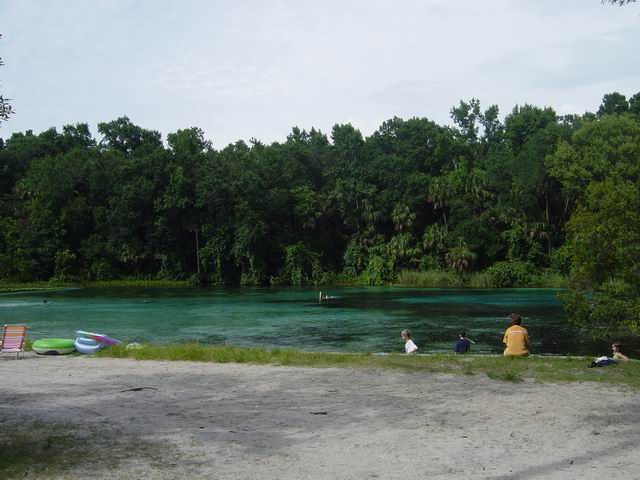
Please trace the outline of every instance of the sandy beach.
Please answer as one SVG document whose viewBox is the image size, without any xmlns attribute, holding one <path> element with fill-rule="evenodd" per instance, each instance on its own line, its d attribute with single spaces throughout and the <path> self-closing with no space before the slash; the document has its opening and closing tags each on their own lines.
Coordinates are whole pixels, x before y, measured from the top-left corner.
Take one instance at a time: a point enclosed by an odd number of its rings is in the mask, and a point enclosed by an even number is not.
<svg viewBox="0 0 640 480">
<path fill-rule="evenodd" d="M 400 373 L 395 371 L 305 368 L 178 362 L 160 362 L 80 357 L 39 357 L 31 354 L 19 362 L 7 357 L 0 358 L 0 434 L 6 439 L 14 430 L 31 426 L 63 428 L 84 450 L 83 457 L 47 478 L 142 478 L 157 479 L 190 478 L 227 479 L 451 479 L 599 479 L 615 474 L 627 479 L 640 479 L 640 394 L 622 388 L 588 383 L 552 384 L 498 382 L 481 375 L 463 376 Z"/>
</svg>

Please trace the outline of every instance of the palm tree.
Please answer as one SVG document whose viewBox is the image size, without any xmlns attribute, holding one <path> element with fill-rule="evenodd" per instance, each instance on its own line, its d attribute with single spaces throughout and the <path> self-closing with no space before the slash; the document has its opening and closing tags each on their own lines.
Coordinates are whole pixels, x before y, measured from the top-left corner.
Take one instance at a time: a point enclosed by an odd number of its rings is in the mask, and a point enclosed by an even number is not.
<svg viewBox="0 0 640 480">
<path fill-rule="evenodd" d="M 448 233 L 448 225 L 445 207 L 447 206 L 450 195 L 450 191 L 446 182 L 436 181 L 430 186 L 427 196 L 427 201 L 433 204 L 435 210 L 441 209 L 442 211 L 445 232 Z"/>
<path fill-rule="evenodd" d="M 461 274 L 468 272 L 471 265 L 478 256 L 468 248 L 461 240 L 460 245 L 449 250 L 446 255 L 446 259 L 449 265 L 457 272 Z"/>
<path fill-rule="evenodd" d="M 415 213 L 411 212 L 408 206 L 399 204 L 395 206 L 392 215 L 392 220 L 394 224 L 396 231 L 401 232 L 408 231 L 413 225 L 416 217 Z"/>
</svg>

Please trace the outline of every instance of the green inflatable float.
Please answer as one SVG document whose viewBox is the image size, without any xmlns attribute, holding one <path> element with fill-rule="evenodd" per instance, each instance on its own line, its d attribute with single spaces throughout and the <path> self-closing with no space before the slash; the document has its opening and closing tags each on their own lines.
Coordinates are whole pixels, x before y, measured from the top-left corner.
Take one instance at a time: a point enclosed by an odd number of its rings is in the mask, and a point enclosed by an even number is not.
<svg viewBox="0 0 640 480">
<path fill-rule="evenodd" d="M 70 339 L 40 339 L 42 340 L 37 340 L 33 343 L 32 348 L 37 354 L 46 355 L 61 355 L 68 354 L 75 351 L 74 340 Z"/>
</svg>

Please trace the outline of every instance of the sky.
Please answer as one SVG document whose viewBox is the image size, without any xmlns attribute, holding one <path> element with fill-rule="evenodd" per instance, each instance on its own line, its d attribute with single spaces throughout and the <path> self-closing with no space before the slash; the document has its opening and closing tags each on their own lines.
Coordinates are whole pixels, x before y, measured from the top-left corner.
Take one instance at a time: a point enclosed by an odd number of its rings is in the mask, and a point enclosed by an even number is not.
<svg viewBox="0 0 640 480">
<path fill-rule="evenodd" d="M 484 108 L 496 103 L 504 117 L 517 103 L 552 107 L 560 114 L 596 111 L 604 94 L 615 90 L 628 96 L 640 91 L 640 2 L 624 7 L 603 5 L 597 0 L 226 0 L 0 0 L 0 55 L 5 65 L 0 68 L 0 94 L 10 99 L 16 114 L 0 125 L 0 138 L 29 129 L 37 132 L 70 124 L 87 123 L 98 139 L 97 124 L 127 115 L 134 124 L 166 134 L 185 128 L 199 127 L 217 149 L 239 140 L 284 141 L 294 126 L 329 133 L 335 123 L 350 123 L 368 136 L 389 118 L 426 117 L 440 124 L 451 124 L 449 110 L 461 100 L 478 98 Z"/>
</svg>

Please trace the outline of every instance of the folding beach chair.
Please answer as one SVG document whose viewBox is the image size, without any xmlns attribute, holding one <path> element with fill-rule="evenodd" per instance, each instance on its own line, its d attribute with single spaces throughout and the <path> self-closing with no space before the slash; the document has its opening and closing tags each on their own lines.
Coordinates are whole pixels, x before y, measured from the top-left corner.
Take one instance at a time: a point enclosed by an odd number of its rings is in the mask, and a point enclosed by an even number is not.
<svg viewBox="0 0 640 480">
<path fill-rule="evenodd" d="M 24 354 L 24 345 L 28 326 L 24 325 L 4 325 L 2 336 L 0 343 L 0 353 L 16 353 L 16 358 L 19 358 L 20 351 Z"/>
</svg>

